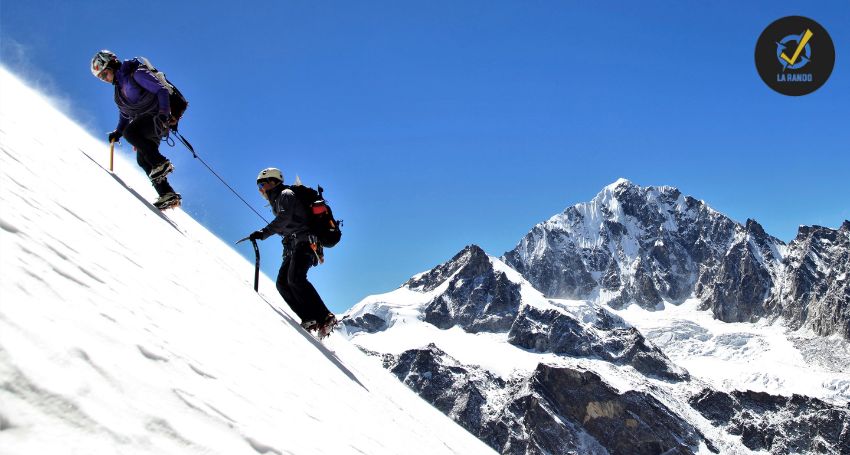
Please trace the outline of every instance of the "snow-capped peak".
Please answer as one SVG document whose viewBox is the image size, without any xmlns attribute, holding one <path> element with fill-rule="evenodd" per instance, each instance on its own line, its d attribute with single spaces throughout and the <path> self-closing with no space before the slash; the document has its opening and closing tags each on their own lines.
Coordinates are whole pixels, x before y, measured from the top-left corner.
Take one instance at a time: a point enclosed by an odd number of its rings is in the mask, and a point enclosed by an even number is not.
<svg viewBox="0 0 850 455">
<path fill-rule="evenodd" d="M 634 185 L 631 181 L 625 178 L 621 177 L 612 183 L 604 187 L 603 191 L 612 191 L 621 186 L 625 186 Z"/>
<path fill-rule="evenodd" d="M 505 328 L 510 322 L 511 312 L 515 312 L 523 299 L 526 304 L 544 304 L 547 300 L 520 275 L 497 258 L 487 255 L 478 245 L 469 245 L 455 255 L 452 259 L 410 279 L 401 287 L 389 293 L 367 297 L 349 310 L 345 317 L 350 335 L 361 330 L 372 332 L 385 329 L 399 323 L 404 323 L 414 320 L 424 320 L 441 327 L 459 325 L 476 330 L 495 327 Z M 464 295 L 477 289 L 486 290 L 481 298 L 485 303 L 457 300 L 454 296 Z M 489 292 L 493 283 L 501 283 L 496 292 Z"/>
</svg>

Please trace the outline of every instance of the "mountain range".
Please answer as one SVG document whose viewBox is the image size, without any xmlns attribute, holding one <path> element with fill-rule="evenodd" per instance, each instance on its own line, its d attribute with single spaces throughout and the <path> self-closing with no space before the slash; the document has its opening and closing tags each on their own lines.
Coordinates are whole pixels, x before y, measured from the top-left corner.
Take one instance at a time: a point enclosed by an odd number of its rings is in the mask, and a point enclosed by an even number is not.
<svg viewBox="0 0 850 455">
<path fill-rule="evenodd" d="M 417 393 L 500 453 L 715 453 L 788 452 L 850 453 L 850 289 L 847 276 L 850 253 L 850 221 L 837 228 L 803 227 L 789 245 L 768 234 L 754 219 L 739 223 L 673 187 L 642 187 L 622 178 L 602 190 L 592 201 L 573 206 L 535 227 L 512 249 L 497 259 L 471 244 L 446 262 L 411 278 L 394 292 L 368 297 L 350 310 L 343 322 L 347 336 Z"/>
</svg>

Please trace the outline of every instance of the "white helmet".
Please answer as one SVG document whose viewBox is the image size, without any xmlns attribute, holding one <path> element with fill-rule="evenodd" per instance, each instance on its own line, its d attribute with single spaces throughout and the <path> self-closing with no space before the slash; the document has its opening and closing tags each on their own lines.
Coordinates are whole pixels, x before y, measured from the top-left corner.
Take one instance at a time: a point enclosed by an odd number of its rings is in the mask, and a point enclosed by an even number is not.
<svg viewBox="0 0 850 455">
<path fill-rule="evenodd" d="M 103 72 L 111 61 L 117 61 L 118 59 L 117 55 L 112 52 L 108 50 L 101 50 L 94 55 L 91 62 L 91 71 L 94 76 L 99 77 L 100 73 Z"/>
<path fill-rule="evenodd" d="M 257 178 L 258 190 L 264 199 L 268 200 L 269 196 L 266 192 L 267 190 L 266 186 L 268 182 L 278 182 L 268 188 L 273 188 L 282 183 L 283 181 L 283 176 L 280 170 L 273 168 L 267 168 L 259 172 Z"/>
<path fill-rule="evenodd" d="M 282 173 L 279 169 L 273 168 L 266 168 L 259 173 L 257 177 L 257 181 L 259 182 L 264 180 L 275 179 L 282 183 L 283 181 L 283 177 Z"/>
</svg>

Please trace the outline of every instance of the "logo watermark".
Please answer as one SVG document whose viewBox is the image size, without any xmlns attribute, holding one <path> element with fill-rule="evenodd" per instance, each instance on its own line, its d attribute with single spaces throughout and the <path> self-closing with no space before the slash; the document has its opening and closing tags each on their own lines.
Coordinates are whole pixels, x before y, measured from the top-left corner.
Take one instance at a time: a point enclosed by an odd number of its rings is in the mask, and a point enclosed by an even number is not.
<svg viewBox="0 0 850 455">
<path fill-rule="evenodd" d="M 788 16 L 773 22 L 763 31 L 757 42 L 755 52 L 755 62 L 759 75 L 768 86 L 779 93 L 791 96 L 799 96 L 808 94 L 818 89 L 827 81 L 833 69 L 835 60 L 835 50 L 830 36 L 822 26 L 813 20 L 802 16 Z"/>
</svg>

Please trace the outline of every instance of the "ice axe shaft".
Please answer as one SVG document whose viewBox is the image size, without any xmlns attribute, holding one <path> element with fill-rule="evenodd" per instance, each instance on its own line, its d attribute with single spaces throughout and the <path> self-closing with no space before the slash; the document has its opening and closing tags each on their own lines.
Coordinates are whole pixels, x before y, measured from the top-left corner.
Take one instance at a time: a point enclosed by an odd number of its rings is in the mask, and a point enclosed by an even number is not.
<svg viewBox="0 0 850 455">
<path fill-rule="evenodd" d="M 255 260 L 254 283 L 254 290 L 258 293 L 258 286 L 260 266 L 260 254 L 258 246 L 256 240 L 247 237 L 235 242 L 238 244 L 246 240 L 250 240 L 252 244 L 255 254 Z"/>
<path fill-rule="evenodd" d="M 114 146 L 115 142 L 114 141 L 110 141 L 110 153 L 109 168 L 110 172 L 113 172 L 114 166 Z"/>
</svg>

